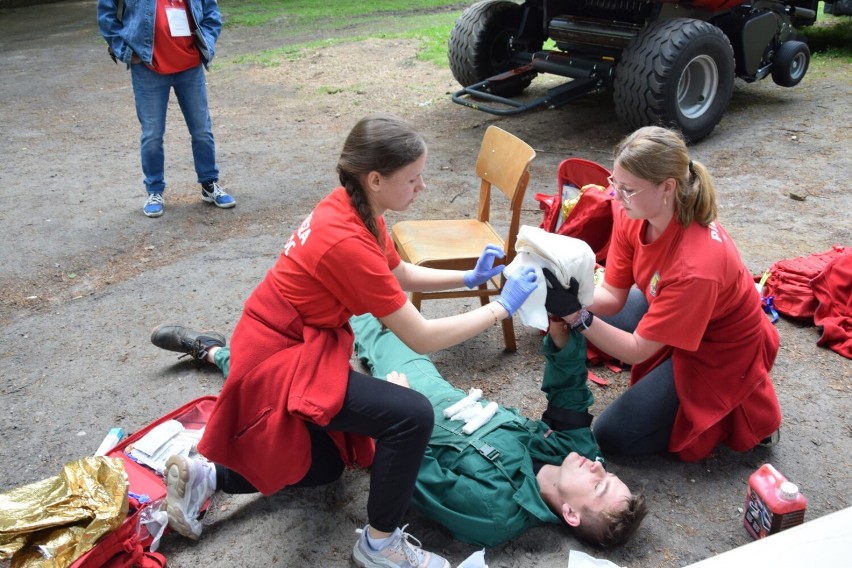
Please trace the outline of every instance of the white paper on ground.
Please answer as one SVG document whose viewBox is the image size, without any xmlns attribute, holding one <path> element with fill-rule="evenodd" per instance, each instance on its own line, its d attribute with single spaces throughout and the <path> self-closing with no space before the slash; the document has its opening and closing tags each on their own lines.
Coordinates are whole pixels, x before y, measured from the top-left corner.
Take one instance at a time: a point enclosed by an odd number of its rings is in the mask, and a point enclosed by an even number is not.
<svg viewBox="0 0 852 568">
<path fill-rule="evenodd" d="M 485 552 L 485 548 L 480 551 L 478 551 L 472 554 L 460 564 L 456 568 L 488 568 L 488 566 L 485 562 L 484 556 Z"/>
<path fill-rule="evenodd" d="M 575 550 L 569 550 L 569 568 L 620 568 L 617 564 L 605 559 L 597 559 L 583 552 Z"/>
</svg>

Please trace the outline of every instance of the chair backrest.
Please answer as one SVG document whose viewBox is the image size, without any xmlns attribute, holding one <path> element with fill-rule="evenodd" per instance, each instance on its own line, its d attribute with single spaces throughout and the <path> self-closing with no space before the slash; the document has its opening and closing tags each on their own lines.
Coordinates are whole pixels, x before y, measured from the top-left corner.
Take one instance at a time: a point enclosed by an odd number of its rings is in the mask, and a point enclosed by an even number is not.
<svg viewBox="0 0 852 568">
<path fill-rule="evenodd" d="M 490 223 L 491 188 L 495 187 L 504 194 L 509 201 L 511 213 L 509 228 L 504 244 L 507 265 L 513 259 L 515 252 L 515 242 L 519 228 L 521 208 L 529 179 L 529 167 L 536 154 L 535 150 L 521 139 L 492 124 L 488 127 L 482 141 L 475 168 L 476 173 L 481 179 L 478 220 Z"/>
</svg>

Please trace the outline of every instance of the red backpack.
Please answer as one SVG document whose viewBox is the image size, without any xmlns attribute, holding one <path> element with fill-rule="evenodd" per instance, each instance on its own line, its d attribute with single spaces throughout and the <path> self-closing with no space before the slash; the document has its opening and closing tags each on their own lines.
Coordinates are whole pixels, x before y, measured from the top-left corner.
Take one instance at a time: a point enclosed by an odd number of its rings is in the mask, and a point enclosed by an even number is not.
<svg viewBox="0 0 852 568">
<path fill-rule="evenodd" d="M 824 252 L 778 261 L 769 268 L 769 275 L 761 294 L 764 299 L 771 299 L 771 304 L 779 313 L 793 318 L 812 319 L 818 306 L 818 302 L 810 282 L 819 275 L 831 261 L 845 254 L 852 254 L 852 250 L 846 250 L 845 246 L 835 245 L 832 249 Z"/>
<path fill-rule="evenodd" d="M 544 214 L 540 227 L 546 231 L 581 239 L 591 247 L 599 264 L 604 265 L 608 250 L 613 223 L 613 207 L 617 205 L 608 189 L 610 171 L 595 162 L 579 158 L 569 158 L 560 163 L 557 173 L 557 182 L 558 192 L 553 195 L 539 193 L 534 196 Z M 563 189 L 567 185 L 581 190 L 580 195 L 567 217 L 560 224 L 563 208 Z"/>
<path fill-rule="evenodd" d="M 587 243 L 595 253 L 596 261 L 599 265 L 604 265 L 608 251 L 613 224 L 613 208 L 618 205 L 609 189 L 609 181 L 610 171 L 597 163 L 579 158 L 569 158 L 561 162 L 557 171 L 557 193 L 553 195 L 539 193 L 534 196 L 544 214 L 540 227 L 546 231 L 581 239 Z M 587 359 L 592 366 L 604 365 L 614 372 L 621 372 L 620 362 L 588 343 L 587 348 Z M 580 195 L 567 217 L 563 221 L 563 189 L 566 185 L 581 190 Z M 609 381 L 589 371 L 589 379 L 601 385 L 606 385 Z"/>
</svg>

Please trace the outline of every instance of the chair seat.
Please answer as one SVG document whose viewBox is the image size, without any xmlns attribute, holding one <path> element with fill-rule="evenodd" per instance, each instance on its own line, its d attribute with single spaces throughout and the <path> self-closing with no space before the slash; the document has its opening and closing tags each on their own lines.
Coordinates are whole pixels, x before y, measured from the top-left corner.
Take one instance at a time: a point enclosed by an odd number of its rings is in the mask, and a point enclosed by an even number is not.
<svg viewBox="0 0 852 568">
<path fill-rule="evenodd" d="M 445 269 L 465 270 L 473 268 L 486 245 L 493 244 L 503 247 L 503 240 L 489 223 L 476 220 L 413 220 L 396 223 L 392 228 L 392 237 L 403 260 L 416 265 Z"/>
</svg>

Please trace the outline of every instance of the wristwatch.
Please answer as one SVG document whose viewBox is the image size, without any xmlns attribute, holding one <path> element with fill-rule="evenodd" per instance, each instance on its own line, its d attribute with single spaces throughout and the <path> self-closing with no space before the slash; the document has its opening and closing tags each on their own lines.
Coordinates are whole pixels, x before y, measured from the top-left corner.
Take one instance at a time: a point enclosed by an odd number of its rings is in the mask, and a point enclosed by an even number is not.
<svg viewBox="0 0 852 568">
<path fill-rule="evenodd" d="M 592 322 L 594 318 L 593 313 L 584 308 L 581 308 L 579 317 L 575 323 L 571 327 L 572 329 L 576 329 L 582 326 L 584 329 L 588 329 Z"/>
</svg>

